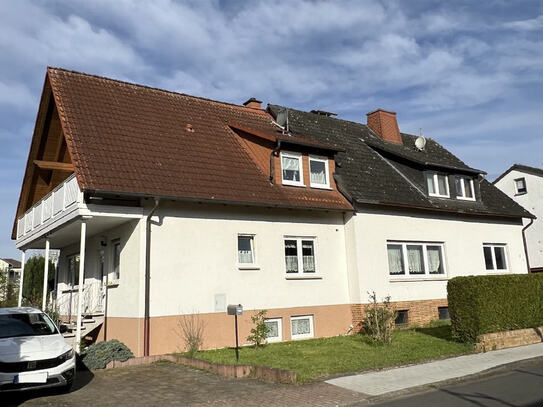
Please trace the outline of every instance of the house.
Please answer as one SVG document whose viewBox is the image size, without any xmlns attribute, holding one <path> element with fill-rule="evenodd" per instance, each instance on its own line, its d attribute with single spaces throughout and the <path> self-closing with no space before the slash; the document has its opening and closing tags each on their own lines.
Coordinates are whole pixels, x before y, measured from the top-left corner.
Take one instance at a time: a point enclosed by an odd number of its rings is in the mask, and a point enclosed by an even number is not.
<svg viewBox="0 0 543 407">
<path fill-rule="evenodd" d="M 400 133 L 395 114 L 380 109 L 367 114 L 367 125 L 334 118 L 332 113 L 315 110 L 307 113 L 270 104 L 266 109 L 253 97 L 240 106 L 55 68 L 48 67 L 12 235 L 23 255 L 27 249 L 60 249 L 55 298 L 63 316 L 77 319 L 76 340 L 80 339 L 85 315 L 106 315 L 95 336 L 98 340 L 116 338 L 126 343 L 136 355 L 158 354 L 175 351 L 183 347 L 178 324 L 190 314 L 205 322 L 204 348 L 232 346 L 234 338 L 234 319 L 225 312 L 228 304 L 242 304 L 245 310 L 239 322 L 240 338 L 246 338 L 251 327 L 250 316 L 257 310 L 266 308 L 272 341 L 332 336 L 359 330 L 368 291 L 375 291 L 380 298 L 389 295 L 399 312 L 398 323 L 420 323 L 447 316 L 446 285 L 449 278 L 460 275 L 527 272 L 522 236 L 522 219 L 534 217 L 484 179 L 483 171 L 471 168 L 434 141 Z"/>
<path fill-rule="evenodd" d="M 525 219 L 524 224 L 527 253 L 529 264 L 530 272 L 543 272 L 543 169 L 519 164 L 514 164 L 496 179 L 493 184 L 520 205 L 535 215 L 538 219 Z"/>
<path fill-rule="evenodd" d="M 9 287 L 14 284 L 18 284 L 20 276 L 21 268 L 21 263 L 17 260 L 9 258 L 0 258 L 0 273 L 5 273 L 6 279 L 6 285 L 4 288 L 5 292 L 0 292 L 0 299 L 4 299 L 8 292 Z"/>
</svg>

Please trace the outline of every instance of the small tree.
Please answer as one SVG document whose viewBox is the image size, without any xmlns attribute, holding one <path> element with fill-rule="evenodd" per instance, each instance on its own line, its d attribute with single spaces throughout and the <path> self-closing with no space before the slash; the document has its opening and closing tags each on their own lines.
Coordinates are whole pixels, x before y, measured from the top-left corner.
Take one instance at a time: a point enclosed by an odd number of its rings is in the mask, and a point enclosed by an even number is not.
<svg viewBox="0 0 543 407">
<path fill-rule="evenodd" d="M 374 342 L 385 344 L 391 344 L 392 334 L 396 313 L 395 311 L 390 303 L 391 296 L 386 296 L 380 305 L 377 301 L 375 290 L 368 294 L 370 303 L 366 306 L 365 310 L 366 314 L 363 323 L 365 331 L 370 335 Z"/>
<path fill-rule="evenodd" d="M 185 344 L 185 349 L 190 357 L 194 357 L 203 345 L 203 340 L 205 328 L 205 324 L 200 317 L 199 313 L 194 313 L 182 316 L 178 321 L 177 326 L 177 333 L 183 340 Z"/>
<path fill-rule="evenodd" d="M 258 348 L 264 344 L 269 333 L 270 329 L 265 322 L 266 310 L 261 310 L 252 316 L 251 319 L 252 323 L 255 325 L 250 331 L 251 334 L 247 337 L 247 341 L 253 343 L 254 347 Z"/>
<path fill-rule="evenodd" d="M 43 256 L 36 256 L 29 259 L 25 266 L 24 272 L 23 293 L 23 297 L 29 305 L 36 306 L 41 306 L 43 293 L 43 281 L 45 260 Z M 49 261 L 48 284 L 48 291 L 52 290 L 54 283 L 55 267 L 53 262 Z"/>
</svg>

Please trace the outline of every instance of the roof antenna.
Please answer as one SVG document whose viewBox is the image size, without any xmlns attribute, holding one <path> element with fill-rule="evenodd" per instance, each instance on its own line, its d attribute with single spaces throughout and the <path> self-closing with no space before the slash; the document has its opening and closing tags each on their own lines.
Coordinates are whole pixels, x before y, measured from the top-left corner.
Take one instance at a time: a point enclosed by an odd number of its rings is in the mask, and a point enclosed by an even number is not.
<svg viewBox="0 0 543 407">
<path fill-rule="evenodd" d="M 422 128 L 419 129 L 420 134 L 418 138 L 415 141 L 415 147 L 420 151 L 424 151 L 425 146 L 426 144 L 426 140 L 423 134 Z"/>
</svg>

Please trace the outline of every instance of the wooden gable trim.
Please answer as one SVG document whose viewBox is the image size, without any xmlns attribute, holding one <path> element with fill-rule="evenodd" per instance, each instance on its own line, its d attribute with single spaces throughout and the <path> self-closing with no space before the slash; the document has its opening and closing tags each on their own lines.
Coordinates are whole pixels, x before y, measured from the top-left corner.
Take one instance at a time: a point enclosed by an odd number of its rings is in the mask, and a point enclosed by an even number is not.
<svg viewBox="0 0 543 407">
<path fill-rule="evenodd" d="M 73 164 L 71 163 L 67 163 L 52 161 L 34 160 L 34 163 L 38 168 L 50 170 L 55 170 L 67 172 L 73 172 L 74 168 Z"/>
</svg>

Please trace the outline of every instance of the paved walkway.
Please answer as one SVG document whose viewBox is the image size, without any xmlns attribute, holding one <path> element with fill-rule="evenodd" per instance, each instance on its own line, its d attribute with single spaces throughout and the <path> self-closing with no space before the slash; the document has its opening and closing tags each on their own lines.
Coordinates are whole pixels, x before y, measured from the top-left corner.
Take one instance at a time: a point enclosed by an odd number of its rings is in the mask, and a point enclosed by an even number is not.
<svg viewBox="0 0 543 407">
<path fill-rule="evenodd" d="M 250 379 L 229 379 L 205 372 L 192 369 L 172 363 L 157 363 L 151 365 L 128 367 L 103 371 L 87 372 L 78 373 L 73 389 L 69 394 L 35 393 L 7 398 L 0 394 L 0 407 L 22 406 L 27 407 L 109 406 L 124 407 L 211 406 L 231 407 L 246 406 L 294 406 L 301 407 L 320 406 L 327 407 L 349 405 L 355 402 L 364 400 L 365 396 L 359 393 L 321 382 L 304 385 L 283 385 L 267 383 Z"/>
<path fill-rule="evenodd" d="M 378 396 L 407 389 L 475 374 L 501 365 L 532 358 L 543 356 L 543 343 L 520 347 L 458 357 L 416 365 L 331 379 L 325 382 L 347 389 L 360 392 L 372 396 Z"/>
</svg>

